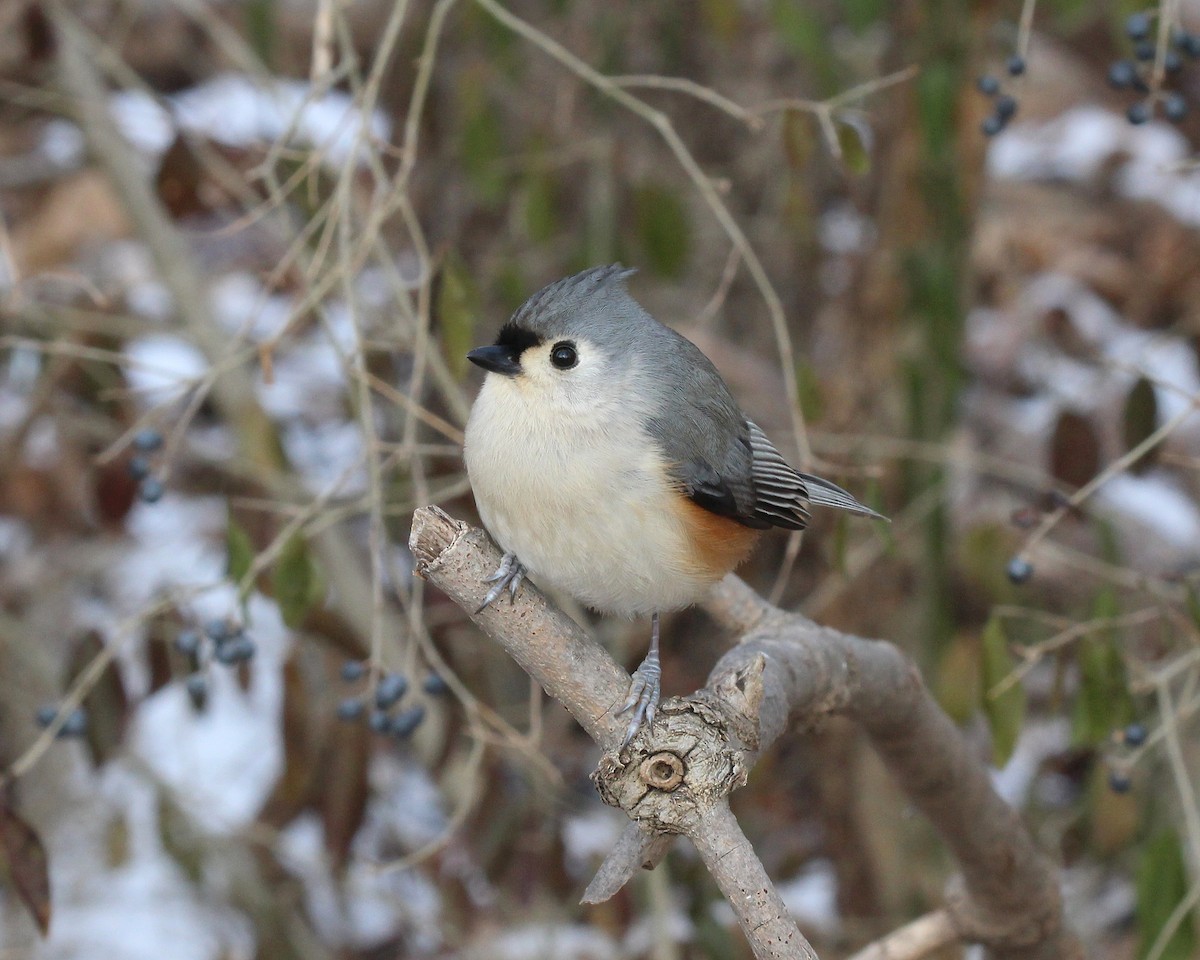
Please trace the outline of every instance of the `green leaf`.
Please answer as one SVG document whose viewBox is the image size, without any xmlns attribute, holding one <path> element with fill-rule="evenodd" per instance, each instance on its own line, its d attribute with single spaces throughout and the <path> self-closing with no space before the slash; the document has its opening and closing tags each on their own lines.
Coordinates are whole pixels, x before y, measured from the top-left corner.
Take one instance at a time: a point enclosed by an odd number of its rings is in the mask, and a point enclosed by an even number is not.
<svg viewBox="0 0 1200 960">
<path fill-rule="evenodd" d="M 0 791 L 0 866 L 6 867 L 5 873 L 20 899 L 32 916 L 42 936 L 47 935 L 51 917 L 51 894 L 46 850 L 37 832 L 9 806 L 5 791 Z"/>
<path fill-rule="evenodd" d="M 870 170 L 870 155 L 861 130 L 854 124 L 835 119 L 835 127 L 838 141 L 842 156 L 841 161 L 846 170 L 855 175 L 866 175 Z"/>
<path fill-rule="evenodd" d="M 1166 828 L 1157 833 L 1144 845 L 1137 872 L 1137 894 L 1136 923 L 1139 935 L 1138 959 L 1145 960 L 1154 949 L 1168 921 L 1190 889 L 1180 839 L 1172 829 Z M 1183 914 L 1176 929 L 1168 937 L 1158 956 L 1162 960 L 1192 960 L 1197 946 L 1197 934 L 1192 910 Z"/>
<path fill-rule="evenodd" d="M 276 13 L 274 0 L 246 0 L 244 7 L 244 23 L 247 39 L 263 65 L 271 69 L 275 64 L 276 39 L 278 34 Z"/>
<path fill-rule="evenodd" d="M 1185 602 L 1187 611 L 1195 626 L 1200 629 L 1200 594 L 1195 585 L 1188 583 L 1185 588 Z"/>
<path fill-rule="evenodd" d="M 1125 725 L 1133 719 L 1133 705 L 1128 689 L 1125 667 L 1115 631 L 1109 627 L 1081 639 L 1076 648 L 1076 659 L 1080 672 L 1080 688 L 1076 699 L 1073 721 L 1075 741 L 1081 743 L 1094 744 L 1104 741 L 1115 728 Z M 1116 597 L 1112 588 L 1106 588 L 1097 595 L 1092 612 L 1093 619 L 1112 618 L 1119 613 Z"/>
<path fill-rule="evenodd" d="M 690 238 L 690 226 L 685 206 L 676 193 L 668 188 L 654 184 L 645 184 L 635 189 L 633 196 L 635 231 L 645 259 L 651 270 L 663 276 L 678 276 L 684 267 L 689 252 Z"/>
<path fill-rule="evenodd" d="M 524 209 L 526 228 L 531 239 L 536 243 L 546 243 L 554 237 L 559 230 L 558 203 L 558 192 L 556 180 L 548 173 L 543 172 L 530 175 L 526 180 L 525 205 Z"/>
<path fill-rule="evenodd" d="M 980 706 L 981 685 L 980 681 L 982 674 L 979 645 L 968 634 L 955 637 L 946 647 L 937 668 L 935 686 L 937 700 L 948 715 L 959 724 L 965 724 L 976 712 Z"/>
<path fill-rule="evenodd" d="M 475 318 L 477 314 L 477 298 L 475 285 L 469 271 L 460 257 L 452 251 L 446 258 L 440 274 L 437 293 L 436 316 L 441 335 L 441 343 L 447 366 L 460 381 L 465 377 L 468 367 L 466 354 L 475 344 Z"/>
<path fill-rule="evenodd" d="M 255 551 L 249 534 L 241 527 L 230 512 L 227 524 L 227 563 L 226 568 L 228 577 L 235 583 L 240 583 L 249 571 L 253 562 Z"/>
<path fill-rule="evenodd" d="M 1158 405 L 1155 389 L 1148 379 L 1142 377 L 1137 380 L 1126 398 L 1123 414 L 1124 443 L 1126 451 L 1131 450 L 1146 440 L 1156 430 L 1158 423 Z M 1132 465 L 1131 470 L 1136 473 L 1142 472 L 1155 464 L 1158 446 L 1154 446 Z"/>
<path fill-rule="evenodd" d="M 997 696 L 995 692 L 997 686 L 1011 676 L 1015 666 L 1001 620 L 993 616 L 984 628 L 982 641 L 981 677 L 984 694 L 983 706 L 992 736 L 993 764 L 1001 769 L 1011 757 L 1024 721 L 1026 697 L 1023 687 L 1019 682 L 1013 683 Z"/>
<path fill-rule="evenodd" d="M 489 100 L 480 77 L 474 76 L 464 82 L 459 96 L 466 109 L 461 135 L 459 153 L 465 173 L 484 203 L 490 206 L 497 205 L 504 197 L 506 178 L 498 163 L 504 147 L 498 112 Z"/>
<path fill-rule="evenodd" d="M 805 169 L 811 159 L 814 139 L 818 136 L 815 121 L 809 112 L 790 109 L 784 112 L 781 127 L 781 142 L 788 165 L 794 170 L 801 171 Z"/>
<path fill-rule="evenodd" d="M 274 567 L 273 580 L 274 598 L 279 606 L 285 625 L 294 629 L 300 626 L 311 608 L 324 597 L 325 585 L 307 547 L 305 540 L 300 535 L 293 535 L 284 546 Z"/>
</svg>

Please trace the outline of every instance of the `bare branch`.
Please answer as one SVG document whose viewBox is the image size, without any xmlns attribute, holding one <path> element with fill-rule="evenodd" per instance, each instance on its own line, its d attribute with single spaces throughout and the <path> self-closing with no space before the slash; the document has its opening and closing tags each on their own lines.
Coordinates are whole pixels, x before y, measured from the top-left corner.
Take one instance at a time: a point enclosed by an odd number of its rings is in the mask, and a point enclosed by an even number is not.
<svg viewBox="0 0 1200 960">
<path fill-rule="evenodd" d="M 1064 927 L 1055 871 L 1035 847 L 1016 814 L 993 790 L 987 773 L 955 726 L 929 696 L 913 663 L 893 645 L 842 634 L 769 605 L 732 575 L 715 588 L 706 606 L 719 623 L 743 635 L 740 643 L 717 662 L 706 686 L 690 697 L 665 700 L 654 724 L 639 732 L 627 751 L 616 750 L 623 727 L 611 713 L 622 700 L 629 678 L 602 648 L 530 586 L 510 606 L 498 604 L 472 618 L 578 719 L 606 751 L 593 778 L 604 801 L 622 809 L 634 820 L 584 896 L 590 903 L 611 896 L 640 865 L 657 863 L 666 849 L 661 837 L 681 833 L 693 841 L 736 913 L 757 958 L 813 957 L 727 808 L 727 795 L 745 782 L 756 760 L 790 725 L 813 726 L 834 713 L 850 716 L 861 725 L 907 796 L 926 814 L 953 852 L 962 870 L 962 891 L 949 897 L 946 910 L 958 938 L 987 945 L 995 957 L 1029 960 L 1080 956 L 1078 942 Z M 484 580 L 501 556 L 484 533 L 452 519 L 434 507 L 416 511 L 410 542 L 419 572 L 470 611 L 484 595 Z"/>
</svg>

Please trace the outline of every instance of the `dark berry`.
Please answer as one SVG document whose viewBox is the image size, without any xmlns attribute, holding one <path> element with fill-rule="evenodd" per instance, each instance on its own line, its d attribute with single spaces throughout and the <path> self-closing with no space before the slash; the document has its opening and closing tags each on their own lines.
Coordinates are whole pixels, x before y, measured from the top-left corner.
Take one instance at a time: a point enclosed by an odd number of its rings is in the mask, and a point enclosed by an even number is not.
<svg viewBox="0 0 1200 960">
<path fill-rule="evenodd" d="M 993 114 L 985 119 L 981 125 L 981 129 L 984 135 L 988 137 L 993 137 L 1000 133 L 1004 128 L 1006 124 L 1004 119 L 997 115 Z"/>
<path fill-rule="evenodd" d="M 202 709 L 207 701 L 208 693 L 208 682 L 204 675 L 198 673 L 188 676 L 185 682 L 185 688 L 190 701 L 196 709 Z"/>
<path fill-rule="evenodd" d="M 1022 585 L 1028 582 L 1031 578 L 1033 574 L 1033 568 L 1031 563 L 1020 556 L 1016 556 L 1009 561 L 1006 572 L 1009 580 L 1016 585 Z"/>
<path fill-rule="evenodd" d="M 1147 736 L 1147 730 L 1141 723 L 1131 723 L 1124 728 L 1123 734 L 1124 742 L 1130 746 L 1135 747 L 1140 747 L 1146 742 Z"/>
<path fill-rule="evenodd" d="M 39 727 L 44 729 L 50 726 L 58 715 L 58 706 L 55 704 L 46 704 L 38 708 L 35 715 L 35 722 Z"/>
<path fill-rule="evenodd" d="M 219 642 L 216 647 L 214 655 L 219 662 L 225 665 L 234 665 L 252 659 L 256 651 L 254 642 L 243 635 L 238 635 Z"/>
<path fill-rule="evenodd" d="M 353 722 L 359 720 L 363 715 L 365 711 L 365 706 L 362 700 L 357 698 L 350 698 L 340 701 L 337 707 L 336 714 L 339 720 L 346 722 Z"/>
<path fill-rule="evenodd" d="M 388 730 L 391 718 L 385 711 L 379 710 L 373 710 L 370 715 L 368 722 L 370 729 L 376 733 L 384 733 Z"/>
<path fill-rule="evenodd" d="M 1132 86 L 1138 77 L 1137 68 L 1133 63 L 1127 60 L 1120 60 L 1111 64 L 1108 70 L 1107 79 L 1109 85 L 1115 89 L 1124 89 Z"/>
<path fill-rule="evenodd" d="M 222 641 L 234 636 L 235 632 L 228 620 L 222 619 L 213 619 L 207 622 L 204 629 L 208 637 L 217 642 Z"/>
<path fill-rule="evenodd" d="M 1143 62 L 1149 62 L 1155 59 L 1156 51 L 1156 47 L 1151 41 L 1142 41 L 1134 45 L 1134 55 L 1137 60 Z"/>
<path fill-rule="evenodd" d="M 360 661 L 348 660 L 342 665 L 340 673 L 342 680 L 348 683 L 356 682 L 364 677 L 366 673 L 366 665 Z"/>
<path fill-rule="evenodd" d="M 381 710 L 388 710 L 400 700 L 408 689 L 408 681 L 404 675 L 395 673 L 384 674 L 380 679 L 375 692 L 375 704 Z"/>
<path fill-rule="evenodd" d="M 194 630 L 184 630 L 178 634 L 175 640 L 175 646 L 178 651 L 185 656 L 194 657 L 198 653 L 201 642 L 200 634 Z"/>
<path fill-rule="evenodd" d="M 1002 95 L 996 99 L 995 107 L 996 115 L 1006 122 L 1016 114 L 1018 106 L 1018 102 L 1015 97 L 1008 95 Z"/>
<path fill-rule="evenodd" d="M 1125 772 L 1113 770 L 1109 773 L 1108 782 L 1110 789 L 1117 793 L 1128 793 L 1132 787 L 1132 781 L 1129 775 Z"/>
<path fill-rule="evenodd" d="M 86 710 L 81 707 L 76 707 L 67 717 L 57 735 L 64 738 L 83 736 L 87 732 L 88 718 Z"/>
<path fill-rule="evenodd" d="M 1179 123 L 1185 119 L 1189 111 L 1189 106 L 1185 97 L 1177 92 L 1170 92 L 1164 99 L 1163 107 L 1165 118 L 1174 123 Z"/>
<path fill-rule="evenodd" d="M 1181 56 L 1177 52 L 1169 51 L 1164 55 L 1163 65 L 1164 71 L 1168 74 L 1174 74 L 1183 68 L 1183 61 Z"/>
<path fill-rule="evenodd" d="M 1132 40 L 1138 41 L 1146 39 L 1150 35 L 1151 27 L 1151 19 L 1149 15 L 1145 13 L 1136 13 L 1129 16 L 1125 23 L 1125 30 L 1128 37 Z"/>
<path fill-rule="evenodd" d="M 1018 55 L 1013 55 L 1008 60 L 1006 64 L 1006 68 L 1009 74 L 1015 77 L 1024 74 L 1026 67 L 1026 62 L 1024 58 Z"/>
<path fill-rule="evenodd" d="M 998 79 L 992 75 L 980 75 L 976 81 L 976 87 L 982 93 L 988 96 L 994 96 L 1000 91 L 1000 84 Z"/>
<path fill-rule="evenodd" d="M 148 503 L 156 503 L 161 499 L 164 493 L 164 487 L 161 481 L 154 477 L 150 476 L 142 480 L 139 489 L 139 496 L 142 501 Z"/>
<path fill-rule="evenodd" d="M 1127 118 L 1130 123 L 1136 125 L 1144 124 L 1150 120 L 1152 116 L 1152 111 L 1150 105 L 1146 102 L 1140 101 L 1131 105 L 1127 110 Z"/>
<path fill-rule="evenodd" d="M 449 691 L 449 687 L 444 678 L 435 672 L 430 672 L 425 678 L 422 685 L 424 692 L 432 696 L 440 696 L 444 695 Z"/>
<path fill-rule="evenodd" d="M 1179 49 L 1187 56 L 1193 59 L 1200 58 L 1200 35 L 1185 32 L 1177 35 L 1176 39 L 1176 43 Z"/>
<path fill-rule="evenodd" d="M 419 704 L 398 713 L 389 722 L 389 733 L 396 738 L 405 738 L 411 735 L 425 718 L 425 708 Z"/>
<path fill-rule="evenodd" d="M 162 435 L 159 431 L 152 429 L 142 429 L 133 437 L 133 447 L 138 451 L 142 453 L 151 453 L 160 449 L 163 445 L 163 439 Z"/>
<path fill-rule="evenodd" d="M 149 477 L 151 470 L 151 466 L 149 460 L 145 457 L 137 454 L 128 461 L 128 473 L 134 480 L 141 481 Z"/>
</svg>

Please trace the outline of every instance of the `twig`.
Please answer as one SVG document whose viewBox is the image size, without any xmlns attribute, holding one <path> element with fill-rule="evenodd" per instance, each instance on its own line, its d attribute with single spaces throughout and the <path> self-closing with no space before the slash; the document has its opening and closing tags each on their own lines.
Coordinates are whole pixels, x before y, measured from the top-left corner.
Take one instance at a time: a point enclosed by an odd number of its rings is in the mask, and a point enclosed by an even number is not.
<svg viewBox="0 0 1200 960">
<path fill-rule="evenodd" d="M 940 949 L 956 942 L 960 938 L 949 913 L 944 910 L 936 910 L 915 920 L 856 952 L 847 960 L 919 960 Z"/>
</svg>

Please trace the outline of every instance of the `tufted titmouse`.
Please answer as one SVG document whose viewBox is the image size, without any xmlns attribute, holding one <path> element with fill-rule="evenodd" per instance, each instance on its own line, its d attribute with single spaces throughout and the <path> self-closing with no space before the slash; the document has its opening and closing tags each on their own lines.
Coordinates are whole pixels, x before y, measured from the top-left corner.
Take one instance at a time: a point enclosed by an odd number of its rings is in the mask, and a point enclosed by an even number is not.
<svg viewBox="0 0 1200 960">
<path fill-rule="evenodd" d="M 514 597 L 525 574 L 542 585 L 562 589 L 601 613 L 653 616 L 650 652 L 636 672 L 623 712 L 633 711 L 626 742 L 653 717 L 660 698 L 659 613 L 691 605 L 747 556 L 763 528 L 804 529 L 810 502 L 884 519 L 835 484 L 792 470 L 759 427 L 743 414 L 714 366 L 694 344 L 652 318 L 627 292 L 624 281 L 633 271 L 611 264 L 551 283 L 528 299 L 503 326 L 494 344 L 469 351 L 468 358 L 488 372 L 470 415 L 465 438 L 465 461 L 482 521 L 506 554 L 480 610 L 507 590 Z"/>
</svg>

